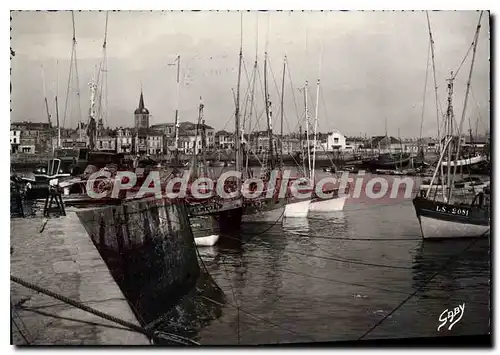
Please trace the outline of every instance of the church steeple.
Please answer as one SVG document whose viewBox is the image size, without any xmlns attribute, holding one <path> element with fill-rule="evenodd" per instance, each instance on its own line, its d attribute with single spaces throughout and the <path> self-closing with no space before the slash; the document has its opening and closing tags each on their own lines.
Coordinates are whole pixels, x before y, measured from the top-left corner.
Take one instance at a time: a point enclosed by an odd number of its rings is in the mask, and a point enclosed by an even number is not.
<svg viewBox="0 0 500 355">
<path fill-rule="evenodd" d="M 139 105 L 137 109 L 136 109 L 134 113 L 135 121 L 135 128 L 149 128 L 149 115 L 150 117 L 149 110 L 145 107 L 142 87 L 139 101 Z"/>
<path fill-rule="evenodd" d="M 149 116 L 149 112 L 147 108 L 145 108 L 144 100 L 143 95 L 142 89 L 141 91 L 139 102 L 139 105 L 137 109 L 135 110 L 135 114 L 148 114 Z"/>
</svg>

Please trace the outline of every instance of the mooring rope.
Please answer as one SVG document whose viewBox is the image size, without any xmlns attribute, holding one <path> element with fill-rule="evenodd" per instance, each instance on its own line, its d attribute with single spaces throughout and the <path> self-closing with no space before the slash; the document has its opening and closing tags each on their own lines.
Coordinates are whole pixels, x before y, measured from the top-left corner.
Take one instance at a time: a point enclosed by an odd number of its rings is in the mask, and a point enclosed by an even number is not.
<svg viewBox="0 0 500 355">
<path fill-rule="evenodd" d="M 49 290 L 15 276 L 11 275 L 10 280 L 32 290 L 49 296 L 59 300 L 72 306 L 78 308 L 102 318 L 121 325 L 139 333 L 143 334 L 154 340 L 164 339 L 182 345 L 200 345 L 200 344 L 191 339 L 182 337 L 177 335 L 161 331 L 147 330 L 142 327 L 137 325 L 100 311 L 86 305 L 81 302 L 73 300 L 65 296 Z"/>
</svg>

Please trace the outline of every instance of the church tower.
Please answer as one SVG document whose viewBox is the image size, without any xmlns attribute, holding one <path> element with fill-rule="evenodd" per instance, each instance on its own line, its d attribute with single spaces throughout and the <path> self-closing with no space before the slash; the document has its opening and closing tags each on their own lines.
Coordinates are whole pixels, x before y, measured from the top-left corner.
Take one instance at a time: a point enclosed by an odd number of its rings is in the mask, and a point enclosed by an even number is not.
<svg viewBox="0 0 500 355">
<path fill-rule="evenodd" d="M 135 122 L 135 127 L 136 129 L 143 128 L 149 128 L 149 116 L 150 116 L 149 112 L 147 108 L 145 108 L 142 89 L 141 90 L 141 91 L 139 103 L 139 107 L 135 110 L 134 114 Z"/>
</svg>

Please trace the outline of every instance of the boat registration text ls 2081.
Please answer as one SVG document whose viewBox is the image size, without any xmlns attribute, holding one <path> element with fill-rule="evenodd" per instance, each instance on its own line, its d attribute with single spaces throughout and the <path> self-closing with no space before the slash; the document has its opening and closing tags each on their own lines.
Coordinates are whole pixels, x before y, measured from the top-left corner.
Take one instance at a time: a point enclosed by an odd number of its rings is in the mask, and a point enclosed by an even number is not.
<svg viewBox="0 0 500 355">
<path fill-rule="evenodd" d="M 445 205 L 437 205 L 435 209 L 436 212 L 438 212 L 451 215 L 465 216 L 469 216 L 470 214 L 470 209 L 463 207 L 453 207 Z"/>
</svg>

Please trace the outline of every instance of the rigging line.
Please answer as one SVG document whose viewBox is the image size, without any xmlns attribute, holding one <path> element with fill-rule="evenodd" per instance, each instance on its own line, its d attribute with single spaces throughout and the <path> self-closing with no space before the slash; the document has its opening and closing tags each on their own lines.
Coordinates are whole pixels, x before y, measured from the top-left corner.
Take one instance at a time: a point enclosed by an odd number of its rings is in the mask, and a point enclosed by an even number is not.
<svg viewBox="0 0 500 355">
<path fill-rule="evenodd" d="M 422 144 L 421 140 L 422 140 L 423 129 L 423 125 L 425 114 L 425 107 L 426 99 L 427 87 L 428 77 L 430 56 L 431 46 L 432 44 L 429 42 L 427 57 L 426 71 L 425 75 L 424 88 L 423 98 L 422 109 L 421 119 L 420 130 L 420 144 Z"/>
<path fill-rule="evenodd" d="M 465 62 L 471 51 L 474 45 L 475 39 L 474 39 L 469 47 L 467 52 L 466 53 L 466 54 L 462 60 L 460 64 L 454 74 L 452 78 L 455 79 L 457 76 L 461 68 Z"/>
<path fill-rule="evenodd" d="M 460 123 L 458 133 L 459 137 L 462 134 L 463 123 L 465 119 L 468 99 L 468 95 L 469 95 L 473 71 L 477 49 L 478 42 L 481 26 L 481 20 L 483 15 L 483 11 L 481 11 L 479 17 L 473 44 L 473 52 L 471 61 L 471 65 L 469 73 L 464 101 Z M 461 144 L 461 140 L 459 139 L 456 145 L 456 154 L 455 163 L 453 169 L 453 175 L 451 179 L 451 187 L 455 186 L 454 185 L 457 169 L 457 161 L 460 150 Z M 451 193 L 451 190 L 448 192 Z"/>
<path fill-rule="evenodd" d="M 277 96 L 279 97 L 281 96 L 281 92 L 278 85 L 273 71 L 272 66 L 270 59 L 268 59 L 269 67 L 274 84 L 277 92 Z M 275 116 L 274 119 L 275 120 L 280 117 L 281 111 L 281 107 L 279 107 Z M 274 125 L 274 122 L 273 123 Z"/>
<path fill-rule="evenodd" d="M 327 260 L 340 262 L 352 264 L 356 264 L 360 265 L 377 267 L 393 269 L 400 269 L 411 270 L 414 268 L 410 267 L 399 266 L 383 264 L 368 263 L 352 259 L 340 258 L 329 257 L 303 253 L 296 251 L 287 250 L 286 252 L 289 253 L 315 258 Z"/>
<path fill-rule="evenodd" d="M 318 249 L 324 252 L 325 253 L 335 257 L 340 258 L 348 262 L 352 262 L 353 263 L 357 262 L 358 263 L 363 263 L 361 260 L 349 258 L 346 258 L 339 255 L 331 252 L 324 249 L 314 242 L 310 240 L 309 241 L 310 243 Z"/>
<path fill-rule="evenodd" d="M 255 100 L 255 88 L 253 88 L 252 92 L 253 96 L 252 103 L 253 110 L 256 114 L 257 113 L 257 109 L 256 102 L 259 100 Z M 254 128 L 250 127 L 251 130 L 252 131 L 247 133 L 249 134 L 255 129 L 259 122 L 265 112 L 265 109 L 263 109 L 260 115 L 258 115 Z M 254 74 L 259 76 L 259 80 L 261 83 L 261 87 L 262 85 L 262 81 L 261 81 L 259 72 L 257 67 L 255 65 L 254 68 L 256 70 L 253 70 Z M 249 80 L 248 75 L 247 76 L 247 80 Z M 254 73 L 257 72 L 256 74 Z"/>
<path fill-rule="evenodd" d="M 307 335 L 300 334 L 295 332 L 269 320 L 265 318 L 261 317 L 242 308 L 240 308 L 240 311 L 254 318 L 262 321 L 279 329 L 281 329 L 299 337 L 304 337 L 309 339 L 310 340 L 314 341 L 314 339 Z M 200 297 L 205 299 L 215 304 L 220 306 L 224 306 L 224 304 L 222 304 L 208 297 L 201 295 Z M 229 306 L 235 307 L 235 305 L 228 303 Z"/>
<path fill-rule="evenodd" d="M 471 96 L 476 105 L 478 112 L 479 120 L 483 126 L 483 127 L 486 131 L 486 125 L 485 125 L 483 120 L 482 117 L 480 110 L 479 104 L 474 95 L 472 86 L 471 85 L 470 90 Z M 476 124 L 476 137 L 477 135 L 477 122 Z"/>
<path fill-rule="evenodd" d="M 400 308 L 420 291 L 429 283 L 450 265 L 454 261 L 453 259 L 459 256 L 469 249 L 475 244 L 478 239 L 476 239 L 469 244 L 469 245 L 456 255 L 450 257 L 446 263 L 444 263 L 442 270 L 438 270 L 434 275 L 425 281 L 422 286 L 419 287 L 406 298 L 396 306 L 396 307 L 373 326 L 360 337 L 356 340 L 361 340 L 369 334 Z"/>
<path fill-rule="evenodd" d="M 247 79 L 248 84 L 247 85 L 247 90 L 245 95 L 244 96 L 245 105 L 243 117 L 243 124 L 241 125 L 244 129 L 246 121 L 246 113 L 250 96 L 252 94 L 252 90 L 251 86 L 252 82 L 251 80 L 255 74 L 255 70 L 252 70 L 252 75 L 253 76 L 249 77 L 247 69 L 245 60 L 242 58 L 243 67 L 245 75 Z"/>
<path fill-rule="evenodd" d="M 240 230 L 240 235 L 252 236 L 254 237 L 262 235 L 265 233 L 266 233 L 276 226 L 282 219 L 282 216 L 283 218 L 285 212 L 285 208 L 283 208 L 283 212 L 280 215 L 277 220 L 272 223 L 271 224 L 271 225 L 262 231 L 258 233 L 249 233 L 241 232 Z"/>
<path fill-rule="evenodd" d="M 421 241 L 422 239 L 421 237 L 417 238 L 354 238 L 336 237 L 332 237 L 324 235 L 312 235 L 301 233 L 297 233 L 292 231 L 291 234 L 297 236 L 315 239 L 333 240 L 352 241 L 373 241 L 377 242 L 382 241 L 386 242 L 387 241 Z M 316 218 L 319 220 L 325 221 L 324 219 Z"/>
<path fill-rule="evenodd" d="M 266 112 L 266 108 L 264 108 L 261 114 L 256 118 L 254 126 L 252 130 L 253 133 L 258 126 L 260 129 L 260 125 L 259 124 L 261 119 Z M 263 88 L 263 84 L 259 69 L 258 71 L 257 69 L 257 73 L 260 85 L 261 85 L 261 89 Z M 264 89 L 260 92 L 263 93 Z M 263 96 L 264 100 L 265 100 L 264 94 Z M 256 101 L 258 100 L 253 100 Z"/>
<path fill-rule="evenodd" d="M 303 118 L 299 117 L 299 112 L 297 103 L 295 95 L 295 89 L 292 80 L 289 61 L 288 62 L 287 71 L 290 84 L 291 91 L 296 114 L 297 116 L 297 125 L 294 130 L 301 124 L 302 119 Z"/>
<path fill-rule="evenodd" d="M 377 291 L 381 291 L 389 293 L 404 295 L 409 295 L 413 293 L 405 291 L 385 288 L 376 286 L 370 286 L 366 284 L 356 283 L 334 279 L 324 277 L 290 270 L 286 269 L 276 269 L 280 272 L 300 276 L 310 279 L 314 279 L 336 283 L 359 287 Z M 447 297 L 433 296 L 425 295 L 423 294 L 416 297 L 428 299 L 443 300 L 447 300 L 452 299 L 452 296 Z M 482 305 L 486 305 L 484 303 L 476 301 L 467 301 L 474 304 Z M 268 269 L 263 266 L 256 264 L 254 266 L 258 268 L 268 270 Z M 427 288 L 424 290 L 417 290 L 423 292 L 431 289 Z M 467 289 L 465 288 L 459 288 L 462 289 Z M 412 286 L 412 290 L 414 289 Z"/>
</svg>

